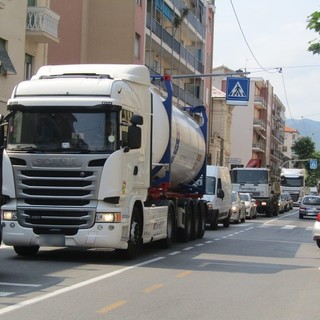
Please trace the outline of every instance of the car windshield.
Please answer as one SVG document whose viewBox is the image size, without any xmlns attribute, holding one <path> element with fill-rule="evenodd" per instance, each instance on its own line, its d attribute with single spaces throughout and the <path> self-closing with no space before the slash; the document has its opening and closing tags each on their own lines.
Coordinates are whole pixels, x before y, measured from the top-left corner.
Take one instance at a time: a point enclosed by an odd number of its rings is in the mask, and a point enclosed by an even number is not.
<svg viewBox="0 0 320 320">
<path fill-rule="evenodd" d="M 316 205 L 320 205 L 320 197 L 305 197 L 303 200 L 303 204 Z"/>
<path fill-rule="evenodd" d="M 9 117 L 8 121 L 7 144 L 7 150 L 16 151 L 44 152 L 49 151 L 102 152 L 117 150 L 118 144 L 117 114 L 115 111 L 109 112 L 99 110 L 88 112 L 49 112 L 25 112 L 17 111 L 12 113 Z"/>
</svg>

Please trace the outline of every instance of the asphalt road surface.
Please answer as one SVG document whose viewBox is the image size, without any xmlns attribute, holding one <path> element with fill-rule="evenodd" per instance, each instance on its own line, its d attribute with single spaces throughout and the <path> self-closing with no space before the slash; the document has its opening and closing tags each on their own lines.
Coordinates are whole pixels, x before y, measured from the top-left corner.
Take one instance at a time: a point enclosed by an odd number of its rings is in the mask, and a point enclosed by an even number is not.
<svg viewBox="0 0 320 320">
<path fill-rule="evenodd" d="M 320 319 L 319 311 L 320 281 L 320 250 L 312 239 L 312 227 L 315 221 L 311 219 L 298 220 L 297 210 L 293 209 L 289 212 L 270 219 L 264 216 L 225 228 L 221 224 L 216 231 L 207 230 L 203 239 L 185 243 L 175 243 L 169 250 L 158 249 L 155 245 L 145 247 L 138 259 L 131 261 L 119 260 L 113 253 L 100 250 L 80 250 L 61 248 L 41 248 L 38 254 L 31 258 L 17 256 L 12 248 L 4 246 L 0 247 L 0 319 L 19 320 L 83 319 L 152 320 L 232 320 L 289 320 Z"/>
</svg>

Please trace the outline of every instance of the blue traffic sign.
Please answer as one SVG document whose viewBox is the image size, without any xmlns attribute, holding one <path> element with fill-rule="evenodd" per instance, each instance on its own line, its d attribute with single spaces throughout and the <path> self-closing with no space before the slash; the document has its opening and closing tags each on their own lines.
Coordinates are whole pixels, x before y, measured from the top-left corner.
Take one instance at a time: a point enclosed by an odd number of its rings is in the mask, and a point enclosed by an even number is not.
<svg viewBox="0 0 320 320">
<path fill-rule="evenodd" d="M 227 79 L 226 94 L 226 102 L 227 104 L 236 105 L 247 105 L 248 103 L 249 98 L 250 78 L 232 77 L 228 77 Z"/>
<path fill-rule="evenodd" d="M 309 166 L 310 164 L 310 169 L 317 169 L 317 159 L 310 159 L 310 163 Z"/>
</svg>

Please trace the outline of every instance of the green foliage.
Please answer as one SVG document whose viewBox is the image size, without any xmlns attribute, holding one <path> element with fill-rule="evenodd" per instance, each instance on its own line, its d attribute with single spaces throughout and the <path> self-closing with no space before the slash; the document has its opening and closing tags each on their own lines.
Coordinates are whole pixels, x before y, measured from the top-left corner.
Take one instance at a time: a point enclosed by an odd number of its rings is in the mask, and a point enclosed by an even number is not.
<svg viewBox="0 0 320 320">
<path fill-rule="evenodd" d="M 303 137 L 296 141 L 292 147 L 292 151 L 298 156 L 298 159 L 310 159 L 315 151 L 315 144 L 310 137 Z M 299 162 L 296 163 L 299 164 Z"/>
<path fill-rule="evenodd" d="M 308 16 L 307 21 L 307 29 L 311 30 L 319 34 L 320 32 L 320 13 L 319 11 L 315 11 L 310 15 Z M 314 39 L 309 42 L 309 44 L 308 51 L 312 52 L 314 54 L 320 54 L 320 42 L 318 39 Z"/>
</svg>

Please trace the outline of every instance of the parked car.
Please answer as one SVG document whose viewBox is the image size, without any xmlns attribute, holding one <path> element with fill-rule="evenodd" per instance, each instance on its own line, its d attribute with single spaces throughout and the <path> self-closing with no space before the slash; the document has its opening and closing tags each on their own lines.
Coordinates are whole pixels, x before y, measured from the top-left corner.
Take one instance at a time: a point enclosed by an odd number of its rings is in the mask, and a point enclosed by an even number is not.
<svg viewBox="0 0 320 320">
<path fill-rule="evenodd" d="M 257 212 L 255 203 L 255 199 L 254 202 L 252 196 L 250 193 L 239 193 L 240 198 L 243 202 L 244 200 L 246 214 L 246 218 L 250 219 L 258 217 L 257 216 Z"/>
<path fill-rule="evenodd" d="M 286 199 L 286 210 L 284 211 L 289 211 L 293 209 L 293 201 L 290 194 L 286 192 L 282 194 L 284 194 L 285 195 Z"/>
<path fill-rule="evenodd" d="M 314 224 L 313 229 L 313 240 L 316 241 L 317 246 L 320 248 L 320 212 L 317 216 L 316 221 Z"/>
<path fill-rule="evenodd" d="M 281 193 L 278 200 L 279 213 L 285 213 L 283 212 L 287 211 L 287 199 L 285 194 L 283 193 Z"/>
<path fill-rule="evenodd" d="M 235 191 L 232 191 L 232 212 L 230 220 L 234 222 L 234 223 L 245 222 L 246 216 L 245 204 L 244 201 L 241 200 L 240 197 L 239 193 Z"/>
<path fill-rule="evenodd" d="M 303 219 L 305 216 L 308 217 L 317 217 L 317 216 L 320 212 L 320 196 L 315 196 L 307 195 L 306 197 L 305 195 L 301 201 L 299 209 L 299 219 Z"/>
</svg>

